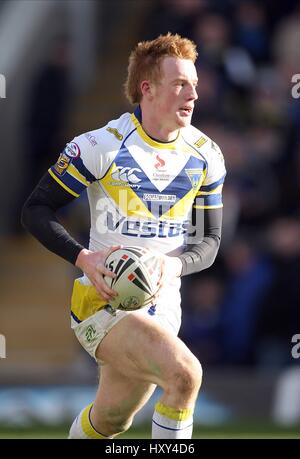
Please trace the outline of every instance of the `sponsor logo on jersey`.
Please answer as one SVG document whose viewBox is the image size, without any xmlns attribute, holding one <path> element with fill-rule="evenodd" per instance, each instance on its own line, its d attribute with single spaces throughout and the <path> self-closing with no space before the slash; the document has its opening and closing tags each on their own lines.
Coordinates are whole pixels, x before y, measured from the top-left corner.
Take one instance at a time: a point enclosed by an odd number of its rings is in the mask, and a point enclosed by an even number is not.
<svg viewBox="0 0 300 459">
<path fill-rule="evenodd" d="M 161 170 L 162 171 L 166 169 L 163 169 L 163 166 L 165 166 L 165 162 L 162 158 L 161 159 L 157 153 L 156 158 L 157 162 L 156 163 L 154 166 L 157 170 Z"/>
<path fill-rule="evenodd" d="M 148 193 L 144 193 L 142 199 L 145 201 L 164 202 L 175 202 L 176 200 L 176 195 L 170 195 L 158 194 Z"/>
<path fill-rule="evenodd" d="M 66 145 L 64 152 L 67 156 L 74 159 L 74 158 L 78 158 L 80 155 L 80 149 L 78 145 L 74 142 L 71 142 Z"/>
<path fill-rule="evenodd" d="M 55 165 L 54 166 L 55 171 L 61 176 L 65 173 L 68 167 L 72 160 L 71 158 L 67 156 L 64 152 L 62 152 L 59 157 Z"/>
<path fill-rule="evenodd" d="M 195 146 L 199 148 L 206 143 L 208 139 L 202 136 L 194 143 Z"/>
<path fill-rule="evenodd" d="M 189 230 L 189 220 L 179 221 L 165 221 L 155 220 L 149 221 L 129 219 L 117 216 L 110 212 L 107 212 L 106 219 L 105 221 L 102 220 L 97 222 L 97 229 L 100 234 L 104 233 L 108 230 L 113 232 L 117 232 L 128 236 L 146 238 L 164 238 L 177 237 L 184 234 L 187 234 Z"/>
<path fill-rule="evenodd" d="M 199 186 L 201 178 L 203 171 L 200 169 L 185 169 L 185 171 L 192 185 L 193 190 L 197 190 L 197 189 Z"/>
<path fill-rule="evenodd" d="M 119 141 L 123 140 L 123 135 L 119 133 L 117 129 L 115 128 L 107 127 L 106 130 L 115 136 Z"/>
<path fill-rule="evenodd" d="M 96 137 L 89 132 L 85 134 L 85 136 L 89 142 L 90 142 L 92 146 L 96 146 L 97 144 Z"/>
<path fill-rule="evenodd" d="M 111 174 L 111 176 L 114 180 L 124 182 L 130 184 L 136 184 L 142 181 L 142 179 L 137 176 L 137 173 L 142 172 L 139 168 L 133 168 L 127 167 L 117 166 L 116 170 Z M 111 183 L 112 185 L 115 183 Z"/>
<path fill-rule="evenodd" d="M 152 180 L 159 181 L 170 181 L 174 179 L 175 179 L 176 175 L 172 174 L 166 174 L 155 172 L 154 172 L 152 176 Z"/>
</svg>

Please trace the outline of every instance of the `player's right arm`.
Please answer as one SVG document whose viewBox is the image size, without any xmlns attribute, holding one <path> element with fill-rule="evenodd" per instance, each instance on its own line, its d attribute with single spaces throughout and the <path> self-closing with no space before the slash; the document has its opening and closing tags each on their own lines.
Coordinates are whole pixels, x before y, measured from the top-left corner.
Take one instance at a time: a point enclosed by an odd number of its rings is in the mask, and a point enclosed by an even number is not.
<svg viewBox="0 0 300 459">
<path fill-rule="evenodd" d="M 74 200 L 76 196 L 71 188 L 67 187 L 63 187 L 64 183 L 61 176 L 57 181 L 53 176 L 53 167 L 43 177 L 23 206 L 21 219 L 24 227 L 49 250 L 68 261 L 82 270 L 92 282 L 101 296 L 107 300 L 116 295 L 116 292 L 110 288 L 105 282 L 103 276 L 115 277 L 113 273 L 105 268 L 104 264 L 106 257 L 117 247 L 112 247 L 106 250 L 96 252 L 92 252 L 81 245 L 71 236 L 58 219 L 56 214 L 59 209 Z"/>
</svg>

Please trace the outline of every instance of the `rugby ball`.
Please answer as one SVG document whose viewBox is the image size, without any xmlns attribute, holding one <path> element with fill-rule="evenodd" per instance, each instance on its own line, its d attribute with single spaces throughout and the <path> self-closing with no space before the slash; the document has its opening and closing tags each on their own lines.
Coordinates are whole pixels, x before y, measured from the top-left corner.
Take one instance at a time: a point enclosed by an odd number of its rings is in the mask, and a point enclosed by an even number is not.
<svg viewBox="0 0 300 459">
<path fill-rule="evenodd" d="M 114 309 L 126 310 L 130 311 L 139 309 L 151 303 L 153 299 L 153 295 L 157 292 L 158 288 L 157 284 L 161 274 L 159 257 L 153 252 L 145 248 L 134 246 L 129 246 L 112 252 L 107 258 L 105 262 L 105 267 L 116 274 L 116 278 L 112 278 L 105 276 L 104 278 L 107 284 L 119 294 L 109 302 Z"/>
</svg>

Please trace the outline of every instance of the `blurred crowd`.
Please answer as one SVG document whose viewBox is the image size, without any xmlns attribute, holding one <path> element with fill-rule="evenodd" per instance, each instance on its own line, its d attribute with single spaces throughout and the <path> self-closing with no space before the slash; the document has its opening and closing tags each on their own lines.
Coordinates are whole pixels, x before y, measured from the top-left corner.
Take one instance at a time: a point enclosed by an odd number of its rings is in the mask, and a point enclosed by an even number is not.
<svg viewBox="0 0 300 459">
<path fill-rule="evenodd" d="M 217 259 L 211 269 L 183 279 L 183 323 L 180 335 L 204 364 L 229 365 L 283 366 L 296 363 L 291 356 L 291 340 L 293 335 L 300 332 L 300 221 L 300 99 L 292 97 L 292 76 L 300 73 L 300 2 L 289 0 L 283 2 L 244 0 L 157 0 L 152 2 L 146 20 L 137 31 L 137 40 L 151 39 L 168 32 L 178 33 L 195 41 L 198 49 L 199 98 L 192 123 L 218 143 L 224 154 L 227 172 L 224 190 L 224 215 L 222 245 Z M 33 91 L 27 129 L 28 150 L 35 161 L 39 162 L 40 145 L 46 145 L 55 162 L 63 143 L 61 136 L 63 120 L 68 106 L 69 88 L 65 73 L 67 56 L 65 44 L 58 43 L 50 63 L 37 78 Z M 51 104 L 52 94 L 61 91 L 60 104 Z M 45 161 L 37 171 L 36 180 Z M 51 109 L 44 108 L 47 100 Z M 48 114 L 46 121 L 40 114 Z M 49 95 L 49 81 L 52 89 Z"/>
<path fill-rule="evenodd" d="M 160 33 L 175 32 L 194 40 L 198 48 L 199 99 L 192 123 L 218 143 L 224 154 L 227 170 L 224 192 L 224 219 L 221 249 L 213 268 L 183 280 L 183 322 L 181 336 L 204 364 L 233 365 L 282 366 L 298 362 L 291 357 L 291 340 L 293 335 L 300 332 L 300 208 L 300 100 L 292 97 L 292 76 L 300 73 L 300 1 L 277 2 L 267 1 L 252 1 L 161 0 L 156 2 L 140 34 L 141 39 L 151 39 Z"/>
</svg>

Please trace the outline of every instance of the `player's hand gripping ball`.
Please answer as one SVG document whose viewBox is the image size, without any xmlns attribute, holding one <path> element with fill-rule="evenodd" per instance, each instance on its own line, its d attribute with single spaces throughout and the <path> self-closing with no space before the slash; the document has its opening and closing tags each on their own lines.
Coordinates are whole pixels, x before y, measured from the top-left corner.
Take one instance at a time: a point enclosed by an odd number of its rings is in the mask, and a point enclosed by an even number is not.
<svg viewBox="0 0 300 459">
<path fill-rule="evenodd" d="M 139 309 L 150 304 L 158 289 L 158 284 L 161 274 L 161 265 L 159 257 L 153 252 L 141 247 L 131 246 L 119 249 L 111 253 L 107 258 L 105 262 L 105 267 L 116 274 L 116 277 L 113 279 L 107 276 L 104 277 L 106 283 L 118 293 L 116 297 L 110 301 L 110 305 L 115 309 L 127 310 L 130 311 Z"/>
</svg>

